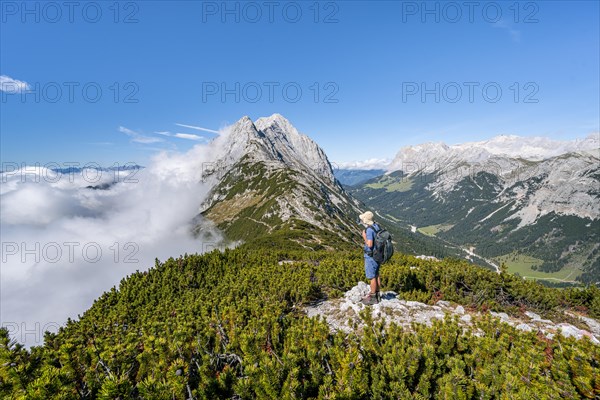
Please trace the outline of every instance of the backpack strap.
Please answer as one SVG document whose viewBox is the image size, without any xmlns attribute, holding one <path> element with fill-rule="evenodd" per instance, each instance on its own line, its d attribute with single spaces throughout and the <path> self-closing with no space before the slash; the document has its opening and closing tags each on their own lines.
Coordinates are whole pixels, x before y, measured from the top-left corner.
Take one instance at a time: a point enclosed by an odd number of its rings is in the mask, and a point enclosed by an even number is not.
<svg viewBox="0 0 600 400">
<path fill-rule="evenodd" d="M 366 229 L 370 228 L 373 229 L 374 233 L 377 234 L 381 229 L 382 228 L 376 229 L 374 225 L 368 225 Z"/>
<path fill-rule="evenodd" d="M 375 242 L 373 239 L 373 246 L 369 251 L 365 251 L 366 254 L 372 257 L 374 248 L 375 246 Z M 365 229 L 365 231 L 366 233 L 369 228 L 373 230 L 376 236 L 377 231 L 373 225 L 368 225 Z"/>
</svg>

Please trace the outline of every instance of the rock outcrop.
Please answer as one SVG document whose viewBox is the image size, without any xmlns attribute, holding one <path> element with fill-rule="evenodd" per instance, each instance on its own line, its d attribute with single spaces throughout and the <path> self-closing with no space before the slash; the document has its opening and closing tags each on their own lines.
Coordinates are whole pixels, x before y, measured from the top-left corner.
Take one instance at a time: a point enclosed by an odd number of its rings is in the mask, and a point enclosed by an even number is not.
<svg viewBox="0 0 600 400">
<path fill-rule="evenodd" d="M 466 328 L 474 328 L 476 336 L 482 333 L 474 326 L 476 321 L 484 317 L 485 313 L 468 311 L 461 305 L 456 305 L 444 300 L 440 300 L 434 305 L 400 299 L 394 291 L 382 292 L 382 299 L 380 303 L 370 307 L 372 316 L 375 321 L 383 319 L 387 324 L 394 323 L 410 330 L 413 323 L 424 324 L 431 326 L 433 319 L 443 320 L 447 315 L 457 318 L 460 325 Z M 349 333 L 354 330 L 355 325 L 361 327 L 365 324 L 358 313 L 370 306 L 363 305 L 359 300 L 369 292 L 369 287 L 365 282 L 360 282 L 345 294 L 344 297 L 326 301 L 307 307 L 305 310 L 309 317 L 321 316 L 325 319 L 333 331 L 341 331 Z M 514 317 L 502 312 L 490 312 L 491 316 L 524 332 L 540 332 L 550 340 L 557 334 L 578 339 L 586 337 L 595 344 L 600 345 L 600 323 L 594 319 L 578 316 L 573 313 L 569 316 L 579 318 L 590 330 L 582 329 L 568 323 L 555 323 L 551 320 L 543 319 L 537 314 L 526 310 L 524 317 Z"/>
</svg>

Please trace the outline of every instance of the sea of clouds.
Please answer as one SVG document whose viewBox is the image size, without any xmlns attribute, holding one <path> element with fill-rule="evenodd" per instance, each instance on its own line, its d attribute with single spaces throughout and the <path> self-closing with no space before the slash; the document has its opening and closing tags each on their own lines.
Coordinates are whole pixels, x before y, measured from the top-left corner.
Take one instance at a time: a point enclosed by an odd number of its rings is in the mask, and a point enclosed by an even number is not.
<svg viewBox="0 0 600 400">
<path fill-rule="evenodd" d="M 8 329 L 14 339 L 29 346 L 43 344 L 43 331 L 55 332 L 70 318 L 75 319 L 93 304 L 94 300 L 132 272 L 146 270 L 154 265 L 156 258 L 162 260 L 188 253 L 201 253 L 219 246 L 221 235 L 207 224 L 197 236 L 191 234 L 200 206 L 212 185 L 203 179 L 203 172 L 226 150 L 228 131 L 227 127 L 210 143 L 197 145 L 185 153 L 164 152 L 156 155 L 148 166 L 139 170 L 114 172 L 86 169 L 80 172 L 60 174 L 41 166 L 7 170 L 0 174 L 0 223 L 2 250 L 0 269 L 0 324 Z M 108 189 L 93 189 L 88 186 L 104 187 Z"/>
</svg>

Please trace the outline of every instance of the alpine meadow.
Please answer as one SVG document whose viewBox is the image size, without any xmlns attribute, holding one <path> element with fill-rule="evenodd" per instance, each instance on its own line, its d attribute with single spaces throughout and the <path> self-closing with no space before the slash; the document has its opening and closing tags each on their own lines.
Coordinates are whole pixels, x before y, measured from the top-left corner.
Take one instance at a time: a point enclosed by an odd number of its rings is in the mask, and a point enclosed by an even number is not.
<svg viewBox="0 0 600 400">
<path fill-rule="evenodd" d="M 17 400 L 384 399 L 600 399 L 600 3 L 584 1 L 454 2 L 450 1 L 160 1 L 0 2 L 0 237 L 0 398 Z"/>
</svg>

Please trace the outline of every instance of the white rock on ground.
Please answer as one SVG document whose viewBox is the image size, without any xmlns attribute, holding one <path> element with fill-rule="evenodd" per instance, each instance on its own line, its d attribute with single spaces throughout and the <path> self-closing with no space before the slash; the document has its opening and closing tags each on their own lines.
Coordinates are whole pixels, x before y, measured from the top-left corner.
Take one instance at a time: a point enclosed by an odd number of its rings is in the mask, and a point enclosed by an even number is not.
<svg viewBox="0 0 600 400">
<path fill-rule="evenodd" d="M 539 320 L 542 318 L 539 315 L 530 311 L 526 311 L 525 314 L 526 315 L 533 320 Z"/>
<path fill-rule="evenodd" d="M 532 331 L 534 329 L 531 326 L 526 323 L 521 323 L 516 326 L 517 329 L 528 332 Z"/>
<path fill-rule="evenodd" d="M 592 334 L 597 337 L 600 337 L 600 323 L 597 321 L 591 318 L 573 313 L 567 311 L 566 314 L 579 319 L 585 323 L 589 327 Z"/>
<path fill-rule="evenodd" d="M 455 307 L 448 301 L 440 300 L 434 306 L 418 302 L 399 299 L 394 291 L 382 292 L 382 301 L 378 304 L 370 306 L 373 319 L 377 320 L 384 319 L 386 323 L 393 322 L 410 330 L 412 322 L 431 326 L 433 319 L 443 319 L 447 314 L 459 316 L 459 325 L 466 327 L 472 327 L 474 321 L 483 317 L 481 312 L 467 312 L 463 306 L 459 305 Z M 370 292 L 369 285 L 363 282 L 359 283 L 343 295 L 344 297 L 321 302 L 315 305 L 308 306 L 304 309 L 309 317 L 322 316 L 327 322 L 333 331 L 342 331 L 348 333 L 354 330 L 354 324 L 360 327 L 364 325 L 358 314 L 367 307 L 359 301 Z M 498 313 L 489 311 L 491 315 L 512 326 L 524 332 L 539 332 L 551 339 L 560 332 L 564 336 L 579 339 L 587 337 L 595 344 L 600 345 L 600 323 L 592 318 L 571 314 L 577 317 L 589 327 L 590 331 L 584 330 L 567 323 L 560 323 L 556 324 L 549 320 L 542 319 L 539 315 L 526 310 L 527 322 L 502 312 Z M 475 330 L 474 334 L 479 336 L 483 333 Z"/>
</svg>

